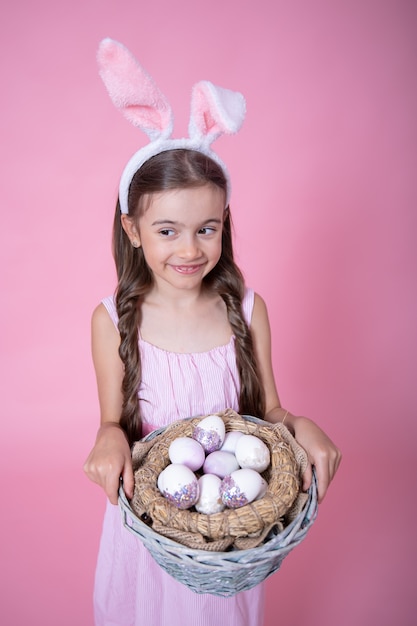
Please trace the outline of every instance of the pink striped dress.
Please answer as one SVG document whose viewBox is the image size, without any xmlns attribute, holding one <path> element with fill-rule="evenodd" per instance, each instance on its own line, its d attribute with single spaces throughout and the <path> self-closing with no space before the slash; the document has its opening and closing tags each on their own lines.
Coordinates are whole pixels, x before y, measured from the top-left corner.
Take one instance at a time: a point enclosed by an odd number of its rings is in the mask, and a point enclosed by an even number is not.
<svg viewBox="0 0 417 626">
<path fill-rule="evenodd" d="M 159 566 L 137 538 L 123 527 L 119 507 L 107 503 L 97 565 L 94 595 L 94 603 L 96 626 L 219 626 L 261 626 L 263 622 L 264 598 L 264 583 L 230 598 L 195 593 L 171 577 Z M 238 410 L 239 379 L 236 364 L 233 336 L 229 343 L 206 352 L 186 354 L 167 352 L 139 338 L 143 372 L 143 379 L 140 390 L 144 434 L 174 421 L 194 415 L 209 414 L 229 407 Z M 243 302 L 244 317 L 250 323 L 253 308 L 254 292 L 248 289 Z M 117 318 L 113 297 L 102 300 L 116 326 Z"/>
</svg>

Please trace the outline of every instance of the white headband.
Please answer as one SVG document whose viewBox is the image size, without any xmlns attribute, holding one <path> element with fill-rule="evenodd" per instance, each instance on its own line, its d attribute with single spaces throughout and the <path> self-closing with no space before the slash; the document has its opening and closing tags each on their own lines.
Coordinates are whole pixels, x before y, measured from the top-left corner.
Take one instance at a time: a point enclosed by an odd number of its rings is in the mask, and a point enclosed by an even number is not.
<svg viewBox="0 0 417 626">
<path fill-rule="evenodd" d="M 148 135 L 150 143 L 136 152 L 128 162 L 122 174 L 119 187 L 119 200 L 122 213 L 128 214 L 128 196 L 130 184 L 135 173 L 149 158 L 167 150 L 178 149 L 196 150 L 211 158 L 223 169 L 227 182 L 226 207 L 230 197 L 230 179 L 226 167 L 217 154 L 211 150 L 211 143 L 223 134 L 234 134 L 241 128 L 246 112 L 246 104 L 243 95 L 214 85 L 208 81 L 201 81 L 194 85 L 191 98 L 191 112 L 188 130 L 189 138 L 172 139 L 173 123 L 173 115 L 170 105 L 153 80 L 140 65 L 131 53 L 119 42 L 106 38 L 100 44 L 97 57 L 99 66 L 99 72 L 113 103 L 133 125 L 138 127 Z"/>
</svg>

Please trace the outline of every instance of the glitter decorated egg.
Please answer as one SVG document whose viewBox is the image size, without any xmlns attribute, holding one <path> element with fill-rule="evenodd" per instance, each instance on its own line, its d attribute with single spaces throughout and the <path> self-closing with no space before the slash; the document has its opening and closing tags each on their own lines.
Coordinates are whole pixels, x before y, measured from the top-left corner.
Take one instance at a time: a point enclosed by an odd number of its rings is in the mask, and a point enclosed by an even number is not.
<svg viewBox="0 0 417 626">
<path fill-rule="evenodd" d="M 194 505 L 198 500 L 199 494 L 198 480 L 193 471 L 184 465 L 180 464 L 170 464 L 158 475 L 158 487 L 165 498 L 179 509 L 187 509 Z"/>
<path fill-rule="evenodd" d="M 207 453 L 210 453 L 220 449 L 223 444 L 225 437 L 225 425 L 223 421 L 219 416 L 213 415 L 209 415 L 201 420 L 198 425 L 193 428 L 192 438 L 199 442 Z"/>
<path fill-rule="evenodd" d="M 270 453 L 268 448 L 262 440 L 254 435 L 244 434 L 239 439 L 236 444 L 235 453 L 236 458 L 241 468 L 247 468 L 255 470 L 258 472 L 262 472 L 270 465 Z"/>
<path fill-rule="evenodd" d="M 226 508 L 222 501 L 220 494 L 221 479 L 217 476 L 212 474 L 204 474 L 198 479 L 199 487 L 199 498 L 195 505 L 196 510 L 200 513 L 209 515 L 221 512 Z"/>
<path fill-rule="evenodd" d="M 255 500 L 261 491 L 263 484 L 263 480 L 260 474 L 254 470 L 245 468 L 234 471 L 229 475 L 223 478 L 220 488 L 220 492 L 221 498 L 226 507 L 231 508 L 237 508 L 246 505 Z"/>
<path fill-rule="evenodd" d="M 172 441 L 169 447 L 168 453 L 171 463 L 176 464 L 182 464 L 187 466 L 194 472 L 202 467 L 205 460 L 205 451 L 199 442 L 190 437 L 178 437 Z"/>
</svg>

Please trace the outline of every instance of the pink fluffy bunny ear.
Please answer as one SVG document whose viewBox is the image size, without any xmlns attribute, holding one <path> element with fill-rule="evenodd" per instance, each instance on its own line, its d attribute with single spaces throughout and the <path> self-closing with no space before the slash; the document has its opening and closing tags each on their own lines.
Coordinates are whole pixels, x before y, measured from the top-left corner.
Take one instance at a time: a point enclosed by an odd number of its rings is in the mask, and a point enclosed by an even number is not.
<svg viewBox="0 0 417 626">
<path fill-rule="evenodd" d="M 153 80 L 141 66 L 127 48 L 120 43 L 107 37 L 100 43 L 97 56 L 99 67 L 99 72 L 113 103 L 125 116 L 131 123 L 145 132 L 152 141 L 159 139 L 165 139 L 171 136 L 173 128 L 173 117 L 171 108 L 168 102 Z"/>
<path fill-rule="evenodd" d="M 232 134 L 237 132 L 242 124 L 246 111 L 245 99 L 242 94 L 218 87 L 207 81 L 201 81 L 193 87 L 188 138 L 172 139 L 173 123 L 173 115 L 170 105 L 153 80 L 124 45 L 107 37 L 100 43 L 97 56 L 100 75 L 114 104 L 132 124 L 138 127 L 148 135 L 150 142 L 133 154 L 123 170 L 119 185 L 119 198 L 121 214 L 129 214 L 129 188 L 134 175 L 146 161 L 164 151 L 180 149 L 199 151 L 215 161 L 223 171 L 226 179 L 226 206 L 228 205 L 230 194 L 230 180 L 226 166 L 215 152 L 211 151 L 211 143 L 222 134 Z"/>
<path fill-rule="evenodd" d="M 242 94 L 234 91 L 216 86 L 208 81 L 201 81 L 193 87 L 191 103 L 191 114 L 189 126 L 189 135 L 192 140 L 201 141 L 202 144 L 208 146 L 222 134 L 234 134 L 239 130 L 244 120 L 246 112 L 246 103 Z"/>
</svg>

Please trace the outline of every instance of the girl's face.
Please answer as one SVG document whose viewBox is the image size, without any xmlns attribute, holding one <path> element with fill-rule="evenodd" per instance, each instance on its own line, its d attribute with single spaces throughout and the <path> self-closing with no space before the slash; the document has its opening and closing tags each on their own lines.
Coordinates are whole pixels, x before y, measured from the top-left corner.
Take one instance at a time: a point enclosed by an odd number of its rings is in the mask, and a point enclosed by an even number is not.
<svg viewBox="0 0 417 626">
<path fill-rule="evenodd" d="M 132 242 L 135 238 L 142 248 L 147 263 L 153 274 L 156 287 L 170 286 L 180 289 L 200 288 L 202 279 L 218 264 L 221 253 L 222 232 L 224 215 L 224 193 L 214 185 L 207 184 L 200 187 L 167 191 L 152 195 L 148 206 L 136 222 L 127 216 L 122 216 L 122 224 Z"/>
</svg>

